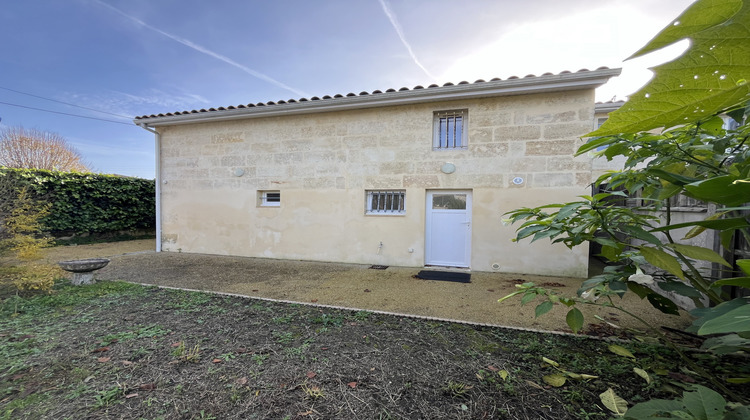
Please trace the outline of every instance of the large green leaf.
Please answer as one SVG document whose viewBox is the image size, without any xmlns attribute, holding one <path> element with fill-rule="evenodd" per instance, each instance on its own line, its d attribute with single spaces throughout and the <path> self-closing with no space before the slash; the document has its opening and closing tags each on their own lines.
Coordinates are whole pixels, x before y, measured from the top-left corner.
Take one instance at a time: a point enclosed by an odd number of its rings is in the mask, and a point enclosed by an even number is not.
<svg viewBox="0 0 750 420">
<path fill-rule="evenodd" d="M 659 415 L 666 413 L 671 413 L 679 410 L 683 407 L 680 402 L 673 400 L 654 399 L 637 404 L 629 409 L 625 414 L 625 419 L 636 419 L 638 420 L 650 418 L 655 418 Z"/>
<path fill-rule="evenodd" d="M 699 385 L 695 385 L 695 390 L 690 392 L 683 393 L 683 405 L 695 419 L 716 420 L 720 420 L 723 418 L 726 404 L 726 400 L 718 393 L 708 388 Z"/>
<path fill-rule="evenodd" d="M 689 258 L 718 263 L 731 268 L 732 267 L 726 260 L 713 250 L 707 248 L 689 245 L 679 244 L 671 244 L 670 247 Z"/>
<path fill-rule="evenodd" d="M 691 35 L 720 24 L 727 20 L 740 10 L 742 6 L 742 0 L 716 0 L 712 1 L 701 1 L 697 2 L 691 7 L 687 9 L 676 19 L 643 47 L 631 56 L 629 59 L 636 58 L 657 50 L 672 44 Z"/>
<path fill-rule="evenodd" d="M 745 3 L 741 0 L 700 0 L 695 3 L 644 47 L 633 56 L 638 56 L 672 44 L 678 40 L 687 39 L 691 41 L 689 49 L 677 59 L 653 68 L 655 76 L 648 84 L 632 95 L 624 106 L 611 114 L 603 126 L 586 136 L 599 136 L 646 131 L 662 127 L 666 128 L 695 121 L 745 101 L 750 95 L 750 23 L 750 2 Z"/>
<path fill-rule="evenodd" d="M 667 225 L 653 229 L 652 232 L 667 231 L 686 227 L 701 226 L 709 229 L 722 230 L 731 230 L 750 227 L 750 225 L 746 219 L 741 217 L 735 218 L 719 219 L 713 220 L 709 218 L 705 219 L 706 220 Z"/>
<path fill-rule="evenodd" d="M 715 286 L 736 286 L 746 288 L 750 288 L 750 277 L 736 277 L 732 278 L 729 278 L 718 280 L 712 283 L 712 287 Z"/>
<path fill-rule="evenodd" d="M 641 254 L 643 255 L 647 262 L 676 276 L 685 281 L 684 273 L 678 260 L 673 256 L 657 248 L 642 246 L 640 249 Z"/>
<path fill-rule="evenodd" d="M 750 259 L 739 259 L 741 260 L 736 260 L 736 263 L 741 270 L 750 277 Z"/>
<path fill-rule="evenodd" d="M 577 308 L 573 308 L 566 314 L 566 322 L 571 329 L 574 333 L 578 333 L 582 329 L 584 321 L 584 317 L 581 311 Z"/>
<path fill-rule="evenodd" d="M 739 205 L 747 201 L 750 196 L 750 183 L 746 182 L 734 182 L 741 179 L 731 175 L 726 175 L 692 183 L 684 186 L 687 195 L 700 200 L 722 204 L 728 206 L 734 206 Z"/>
<path fill-rule="evenodd" d="M 720 317 L 733 310 L 747 305 L 746 299 L 742 298 L 736 298 L 712 307 L 701 308 L 697 308 L 690 311 L 691 315 L 696 318 L 692 325 L 685 329 L 686 331 L 696 333 L 702 325 L 711 320 Z"/>
<path fill-rule="evenodd" d="M 706 335 L 722 333 L 738 333 L 750 331 L 750 303 L 747 303 L 722 315 L 706 321 L 698 330 L 698 335 Z"/>
</svg>

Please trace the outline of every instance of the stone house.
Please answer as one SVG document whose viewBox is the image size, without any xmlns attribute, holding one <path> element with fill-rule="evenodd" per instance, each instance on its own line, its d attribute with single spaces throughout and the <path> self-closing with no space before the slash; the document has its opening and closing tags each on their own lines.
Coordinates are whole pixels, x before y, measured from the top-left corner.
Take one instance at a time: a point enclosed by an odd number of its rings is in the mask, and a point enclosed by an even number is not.
<svg viewBox="0 0 750 420">
<path fill-rule="evenodd" d="M 602 69 L 535 76 L 366 92 L 141 116 L 134 122 L 155 134 L 157 167 L 157 250 L 382 265 L 455 267 L 473 270 L 586 277 L 589 257 L 585 246 L 572 250 L 545 241 L 512 243 L 516 227 L 502 224 L 502 213 L 515 208 L 569 200 L 590 192 L 592 161 L 588 156 L 572 157 L 583 136 L 595 125 L 594 89 L 620 73 L 620 69 Z"/>
</svg>

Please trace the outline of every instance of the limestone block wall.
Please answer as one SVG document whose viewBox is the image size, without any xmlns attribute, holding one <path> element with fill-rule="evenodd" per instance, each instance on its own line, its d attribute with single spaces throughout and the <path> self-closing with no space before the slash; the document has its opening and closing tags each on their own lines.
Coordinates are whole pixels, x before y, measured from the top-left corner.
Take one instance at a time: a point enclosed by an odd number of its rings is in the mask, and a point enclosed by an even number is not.
<svg viewBox="0 0 750 420">
<path fill-rule="evenodd" d="M 564 201 L 589 192 L 592 173 L 590 157 L 572 157 L 582 142 L 579 137 L 591 130 L 594 114 L 593 89 L 565 92 L 437 102 L 357 110 L 191 124 L 161 127 L 162 209 L 163 250 L 278 258 L 408 266 L 424 265 L 426 191 L 433 189 L 461 189 L 473 192 L 472 270 L 578 276 L 587 275 L 587 250 L 582 247 L 573 251 L 544 241 L 512 243 L 516 226 L 502 226 L 502 213 L 518 207 Z M 434 111 L 467 109 L 468 146 L 467 150 L 433 150 L 432 143 Z M 397 216 L 365 215 L 365 190 L 406 190 L 406 214 Z M 280 191 L 280 207 L 258 207 L 258 190 Z M 441 166 L 448 161 L 457 167 L 453 174 L 441 173 Z"/>
</svg>

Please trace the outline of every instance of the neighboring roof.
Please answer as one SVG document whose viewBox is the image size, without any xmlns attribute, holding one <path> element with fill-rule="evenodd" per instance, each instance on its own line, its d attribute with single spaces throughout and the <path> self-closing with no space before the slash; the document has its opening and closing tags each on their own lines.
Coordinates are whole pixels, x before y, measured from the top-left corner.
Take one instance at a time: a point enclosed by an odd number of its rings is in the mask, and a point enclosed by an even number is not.
<svg viewBox="0 0 750 420">
<path fill-rule="evenodd" d="M 413 88 L 389 89 L 385 91 L 376 90 L 372 92 L 350 93 L 346 95 L 340 95 L 284 100 L 261 103 L 141 116 L 134 119 L 135 125 L 160 126 L 261 117 L 313 113 L 439 101 L 562 91 L 595 88 L 607 82 L 609 78 L 617 76 L 621 73 L 621 69 L 610 69 L 604 66 L 592 71 L 585 69 L 574 72 L 564 71 L 558 74 L 546 73 L 540 76 L 528 75 L 522 78 L 513 76 L 505 80 L 497 78 L 486 81 L 480 79 L 472 83 L 464 81 L 457 84 L 447 83 L 441 86 L 434 84 L 427 87 L 417 86 Z"/>
<path fill-rule="evenodd" d="M 618 101 L 597 102 L 595 105 L 595 113 L 599 114 L 600 113 L 609 113 L 614 111 L 618 109 L 625 104 L 625 101 L 622 100 Z"/>
</svg>

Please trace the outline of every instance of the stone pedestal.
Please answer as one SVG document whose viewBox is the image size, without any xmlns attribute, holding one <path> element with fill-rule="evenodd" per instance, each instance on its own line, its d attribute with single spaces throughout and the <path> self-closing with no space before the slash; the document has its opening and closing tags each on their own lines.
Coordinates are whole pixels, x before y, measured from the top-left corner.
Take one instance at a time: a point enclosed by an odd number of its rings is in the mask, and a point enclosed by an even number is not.
<svg viewBox="0 0 750 420">
<path fill-rule="evenodd" d="M 74 285 L 94 284 L 94 279 L 93 272 L 106 266 L 110 261 L 109 259 L 99 258 L 94 259 L 89 259 L 65 261 L 58 262 L 58 264 L 63 270 L 74 273 L 71 282 Z"/>
</svg>

